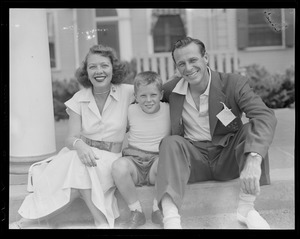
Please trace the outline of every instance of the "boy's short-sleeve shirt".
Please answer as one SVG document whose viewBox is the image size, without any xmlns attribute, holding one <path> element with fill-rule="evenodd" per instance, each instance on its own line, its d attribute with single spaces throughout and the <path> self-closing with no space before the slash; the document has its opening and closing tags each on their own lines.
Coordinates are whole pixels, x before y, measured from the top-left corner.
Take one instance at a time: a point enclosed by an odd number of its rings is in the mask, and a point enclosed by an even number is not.
<svg viewBox="0 0 300 239">
<path fill-rule="evenodd" d="M 133 104 L 129 106 L 128 111 L 128 125 L 129 123 L 128 141 L 129 145 L 146 151 L 157 152 L 159 151 L 159 146 L 160 142 L 165 136 L 170 135 L 171 131 L 169 104 L 168 103 L 160 102 L 160 107 L 159 111 L 153 114 L 148 114 L 144 112 L 138 104 Z"/>
</svg>

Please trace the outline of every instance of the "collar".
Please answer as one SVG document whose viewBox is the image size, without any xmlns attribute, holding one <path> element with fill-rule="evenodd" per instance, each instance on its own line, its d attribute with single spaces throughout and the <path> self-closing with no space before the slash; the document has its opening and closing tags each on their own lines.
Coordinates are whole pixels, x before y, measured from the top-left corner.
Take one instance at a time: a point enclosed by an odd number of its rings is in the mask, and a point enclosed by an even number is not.
<svg viewBox="0 0 300 239">
<path fill-rule="evenodd" d="M 182 80 L 179 80 L 172 92 L 183 95 L 187 95 L 188 87 L 188 82 L 182 78 L 180 79 Z M 206 95 L 207 96 L 209 95 L 209 91 L 211 82 L 211 71 L 209 67 L 207 67 L 209 75 L 209 80 L 208 85 L 205 91 L 202 95 Z"/>
<path fill-rule="evenodd" d="M 209 95 L 209 91 L 211 82 L 211 71 L 209 67 L 207 67 L 209 75 L 209 81 L 207 87 L 205 91 L 202 95 L 204 95 L 208 96 Z"/>
<path fill-rule="evenodd" d="M 94 100 L 94 96 L 92 92 L 92 87 L 88 88 L 86 88 L 84 89 L 82 94 L 79 96 L 78 101 L 81 102 L 90 102 Z M 113 84 L 111 86 L 111 90 L 109 95 L 117 101 L 121 100 L 120 99 L 120 88 Z"/>
</svg>

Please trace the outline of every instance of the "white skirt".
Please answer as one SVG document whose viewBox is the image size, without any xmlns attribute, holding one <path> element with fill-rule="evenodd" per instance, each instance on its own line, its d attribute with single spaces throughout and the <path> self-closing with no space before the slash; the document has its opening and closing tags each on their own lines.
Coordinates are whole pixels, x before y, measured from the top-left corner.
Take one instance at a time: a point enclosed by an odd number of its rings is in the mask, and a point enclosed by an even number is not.
<svg viewBox="0 0 300 239">
<path fill-rule="evenodd" d="M 116 189 L 111 173 L 111 166 L 113 162 L 121 156 L 121 153 L 113 153 L 92 147 L 93 150 L 99 158 L 96 167 L 89 167 L 84 165 L 80 160 L 75 150 L 70 150 L 67 148 L 63 148 L 46 167 L 43 172 L 38 177 L 35 181 L 34 192 L 29 194 L 24 200 L 18 212 L 23 218 L 34 219 L 44 217 L 50 214 L 64 206 L 70 201 L 71 188 L 78 189 L 91 189 L 91 199 L 94 204 L 105 216 L 111 228 L 113 228 L 115 219 L 120 216 L 117 204 L 117 200 L 114 194 Z"/>
</svg>

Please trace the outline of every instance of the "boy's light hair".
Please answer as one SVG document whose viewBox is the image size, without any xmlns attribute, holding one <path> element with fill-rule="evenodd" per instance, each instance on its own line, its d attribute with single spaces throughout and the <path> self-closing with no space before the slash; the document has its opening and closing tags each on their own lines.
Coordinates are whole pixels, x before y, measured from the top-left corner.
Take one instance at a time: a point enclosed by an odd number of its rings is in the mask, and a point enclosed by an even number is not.
<svg viewBox="0 0 300 239">
<path fill-rule="evenodd" d="M 153 71 L 145 71 L 138 74 L 137 75 L 134 80 L 134 92 L 137 93 L 137 91 L 141 84 L 142 85 L 148 85 L 154 83 L 155 83 L 159 91 L 162 91 L 162 87 L 163 83 L 160 75 L 157 73 Z"/>
</svg>

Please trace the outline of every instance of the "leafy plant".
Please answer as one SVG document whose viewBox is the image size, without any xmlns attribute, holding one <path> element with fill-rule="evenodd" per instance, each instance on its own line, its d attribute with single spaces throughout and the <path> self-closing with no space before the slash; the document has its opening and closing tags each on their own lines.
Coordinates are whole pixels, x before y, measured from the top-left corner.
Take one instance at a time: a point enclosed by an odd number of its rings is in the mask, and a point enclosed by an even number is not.
<svg viewBox="0 0 300 239">
<path fill-rule="evenodd" d="M 294 103 L 295 99 L 294 73 L 294 67 L 292 66 L 286 70 L 283 74 L 278 74 L 270 75 L 265 68 L 255 64 L 246 67 L 246 74 L 249 79 L 249 85 L 253 88 L 254 92 L 258 94 L 262 99 L 267 106 L 271 108 L 284 108 L 289 106 Z"/>
<path fill-rule="evenodd" d="M 78 81 L 74 79 L 68 80 L 70 81 L 65 80 L 61 81 L 62 80 L 53 80 L 52 83 L 53 102 L 54 108 L 54 116 L 56 121 L 58 121 L 61 119 L 68 119 L 68 115 L 66 112 L 66 108 L 64 104 L 64 102 L 65 102 L 71 98 L 80 88 Z"/>
<path fill-rule="evenodd" d="M 121 62 L 125 64 L 125 68 L 127 72 L 127 74 L 123 82 L 123 83 L 132 84 L 133 84 L 133 81 L 137 73 L 137 66 L 136 59 L 133 59 L 129 62 L 125 61 Z"/>
</svg>

